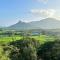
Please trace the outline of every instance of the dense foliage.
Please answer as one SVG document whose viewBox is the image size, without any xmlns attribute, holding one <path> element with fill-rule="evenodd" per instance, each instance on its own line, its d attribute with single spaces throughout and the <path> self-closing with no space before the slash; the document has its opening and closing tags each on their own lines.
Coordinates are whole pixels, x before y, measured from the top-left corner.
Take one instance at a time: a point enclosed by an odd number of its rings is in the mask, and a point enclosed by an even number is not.
<svg viewBox="0 0 60 60">
<path fill-rule="evenodd" d="M 41 46 L 38 50 L 38 54 L 39 58 L 42 58 L 44 60 L 60 60 L 60 40 L 57 40 L 53 42 L 48 42 Z"/>
<path fill-rule="evenodd" d="M 23 38 L 19 40 L 14 41 L 7 44 L 0 44 L 0 60 L 60 60 L 60 40 L 58 40 L 58 39 L 54 41 L 46 42 L 44 44 L 40 44 L 39 40 L 37 40 L 32 38 L 26 37 L 28 38 Z"/>
<path fill-rule="evenodd" d="M 10 55 L 10 58 L 13 60 L 37 60 L 37 49 L 40 45 L 38 41 L 37 40 L 28 38 L 28 39 L 16 41 L 9 44 L 15 46 L 15 50 L 12 51 Z"/>
</svg>

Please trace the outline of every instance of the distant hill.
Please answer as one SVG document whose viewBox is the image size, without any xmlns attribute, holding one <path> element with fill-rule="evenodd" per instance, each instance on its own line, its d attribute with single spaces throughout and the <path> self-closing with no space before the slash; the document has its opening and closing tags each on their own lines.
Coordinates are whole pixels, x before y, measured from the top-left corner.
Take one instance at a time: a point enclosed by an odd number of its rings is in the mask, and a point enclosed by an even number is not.
<svg viewBox="0 0 60 60">
<path fill-rule="evenodd" d="M 53 29 L 60 28 L 60 21 L 53 18 L 48 18 L 38 21 L 32 22 L 30 23 L 36 27 L 44 29 Z"/>
<path fill-rule="evenodd" d="M 10 29 L 22 30 L 30 29 L 35 28 L 29 23 L 27 23 L 25 22 L 20 21 L 16 23 L 17 24 L 12 25 L 9 27 L 7 28 Z"/>
<path fill-rule="evenodd" d="M 13 25 L 8 27 L 10 29 L 16 29 L 19 30 L 17 29 L 21 30 L 25 29 L 23 30 L 30 29 L 60 29 L 60 21 L 53 18 L 45 18 L 47 19 L 43 19 L 39 21 L 35 21 L 28 23 L 20 21 L 17 23 Z"/>
</svg>

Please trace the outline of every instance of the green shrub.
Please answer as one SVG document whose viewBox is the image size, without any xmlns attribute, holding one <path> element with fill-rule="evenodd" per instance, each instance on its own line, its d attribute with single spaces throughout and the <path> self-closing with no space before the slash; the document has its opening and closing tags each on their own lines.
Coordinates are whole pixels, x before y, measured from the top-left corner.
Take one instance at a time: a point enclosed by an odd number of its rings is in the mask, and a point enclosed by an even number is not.
<svg viewBox="0 0 60 60">
<path fill-rule="evenodd" d="M 39 48 L 37 53 L 40 59 L 41 58 L 44 60 L 60 60 L 60 40 L 57 40 L 53 42 L 48 42 L 43 45 Z"/>
</svg>

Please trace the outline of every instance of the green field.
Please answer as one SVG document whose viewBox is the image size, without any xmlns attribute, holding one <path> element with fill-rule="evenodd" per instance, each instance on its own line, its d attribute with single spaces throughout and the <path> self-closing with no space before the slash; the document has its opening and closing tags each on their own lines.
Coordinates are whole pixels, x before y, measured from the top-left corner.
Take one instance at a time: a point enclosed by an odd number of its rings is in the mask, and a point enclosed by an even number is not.
<svg viewBox="0 0 60 60">
<path fill-rule="evenodd" d="M 38 39 L 41 44 L 49 41 L 54 41 L 55 37 L 54 39 L 54 36 L 51 36 L 42 35 L 38 36 L 32 36 L 32 38 L 36 39 L 37 41 Z"/>
<path fill-rule="evenodd" d="M 23 37 L 19 36 L 15 36 L 11 37 L 0 37 L 0 43 L 8 43 L 14 41 L 19 40 Z"/>
<path fill-rule="evenodd" d="M 55 39 L 54 36 L 51 36 L 41 35 L 39 36 L 29 36 L 29 38 L 33 38 L 37 40 L 42 44 L 45 42 L 51 41 L 55 41 L 53 40 Z M 13 36 L 7 37 L 9 36 L 3 36 L 1 37 L 0 38 L 0 43 L 9 43 L 13 41 L 19 40 L 23 38 L 23 36 Z"/>
</svg>

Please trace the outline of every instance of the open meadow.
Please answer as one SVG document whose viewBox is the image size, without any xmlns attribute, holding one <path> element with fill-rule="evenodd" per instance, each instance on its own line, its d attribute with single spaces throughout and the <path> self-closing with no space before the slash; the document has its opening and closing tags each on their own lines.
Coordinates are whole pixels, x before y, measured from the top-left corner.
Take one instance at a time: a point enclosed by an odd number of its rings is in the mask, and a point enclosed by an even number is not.
<svg viewBox="0 0 60 60">
<path fill-rule="evenodd" d="M 1 45 L 3 43 L 8 43 L 18 40 L 22 39 L 26 37 L 33 38 L 39 41 L 40 41 L 41 44 L 45 42 L 52 41 L 54 41 L 57 37 L 55 39 L 55 36 L 47 35 L 39 34 L 41 35 L 31 35 L 27 36 L 28 32 L 25 36 L 22 32 L 18 33 L 20 32 L 16 33 L 18 32 L 13 32 L 13 34 L 10 30 L 10 32 L 4 32 L 6 31 L 2 32 L 4 31 L 0 31 L 0 41 Z M 32 34 L 32 33 L 31 32 L 31 34 Z"/>
</svg>

